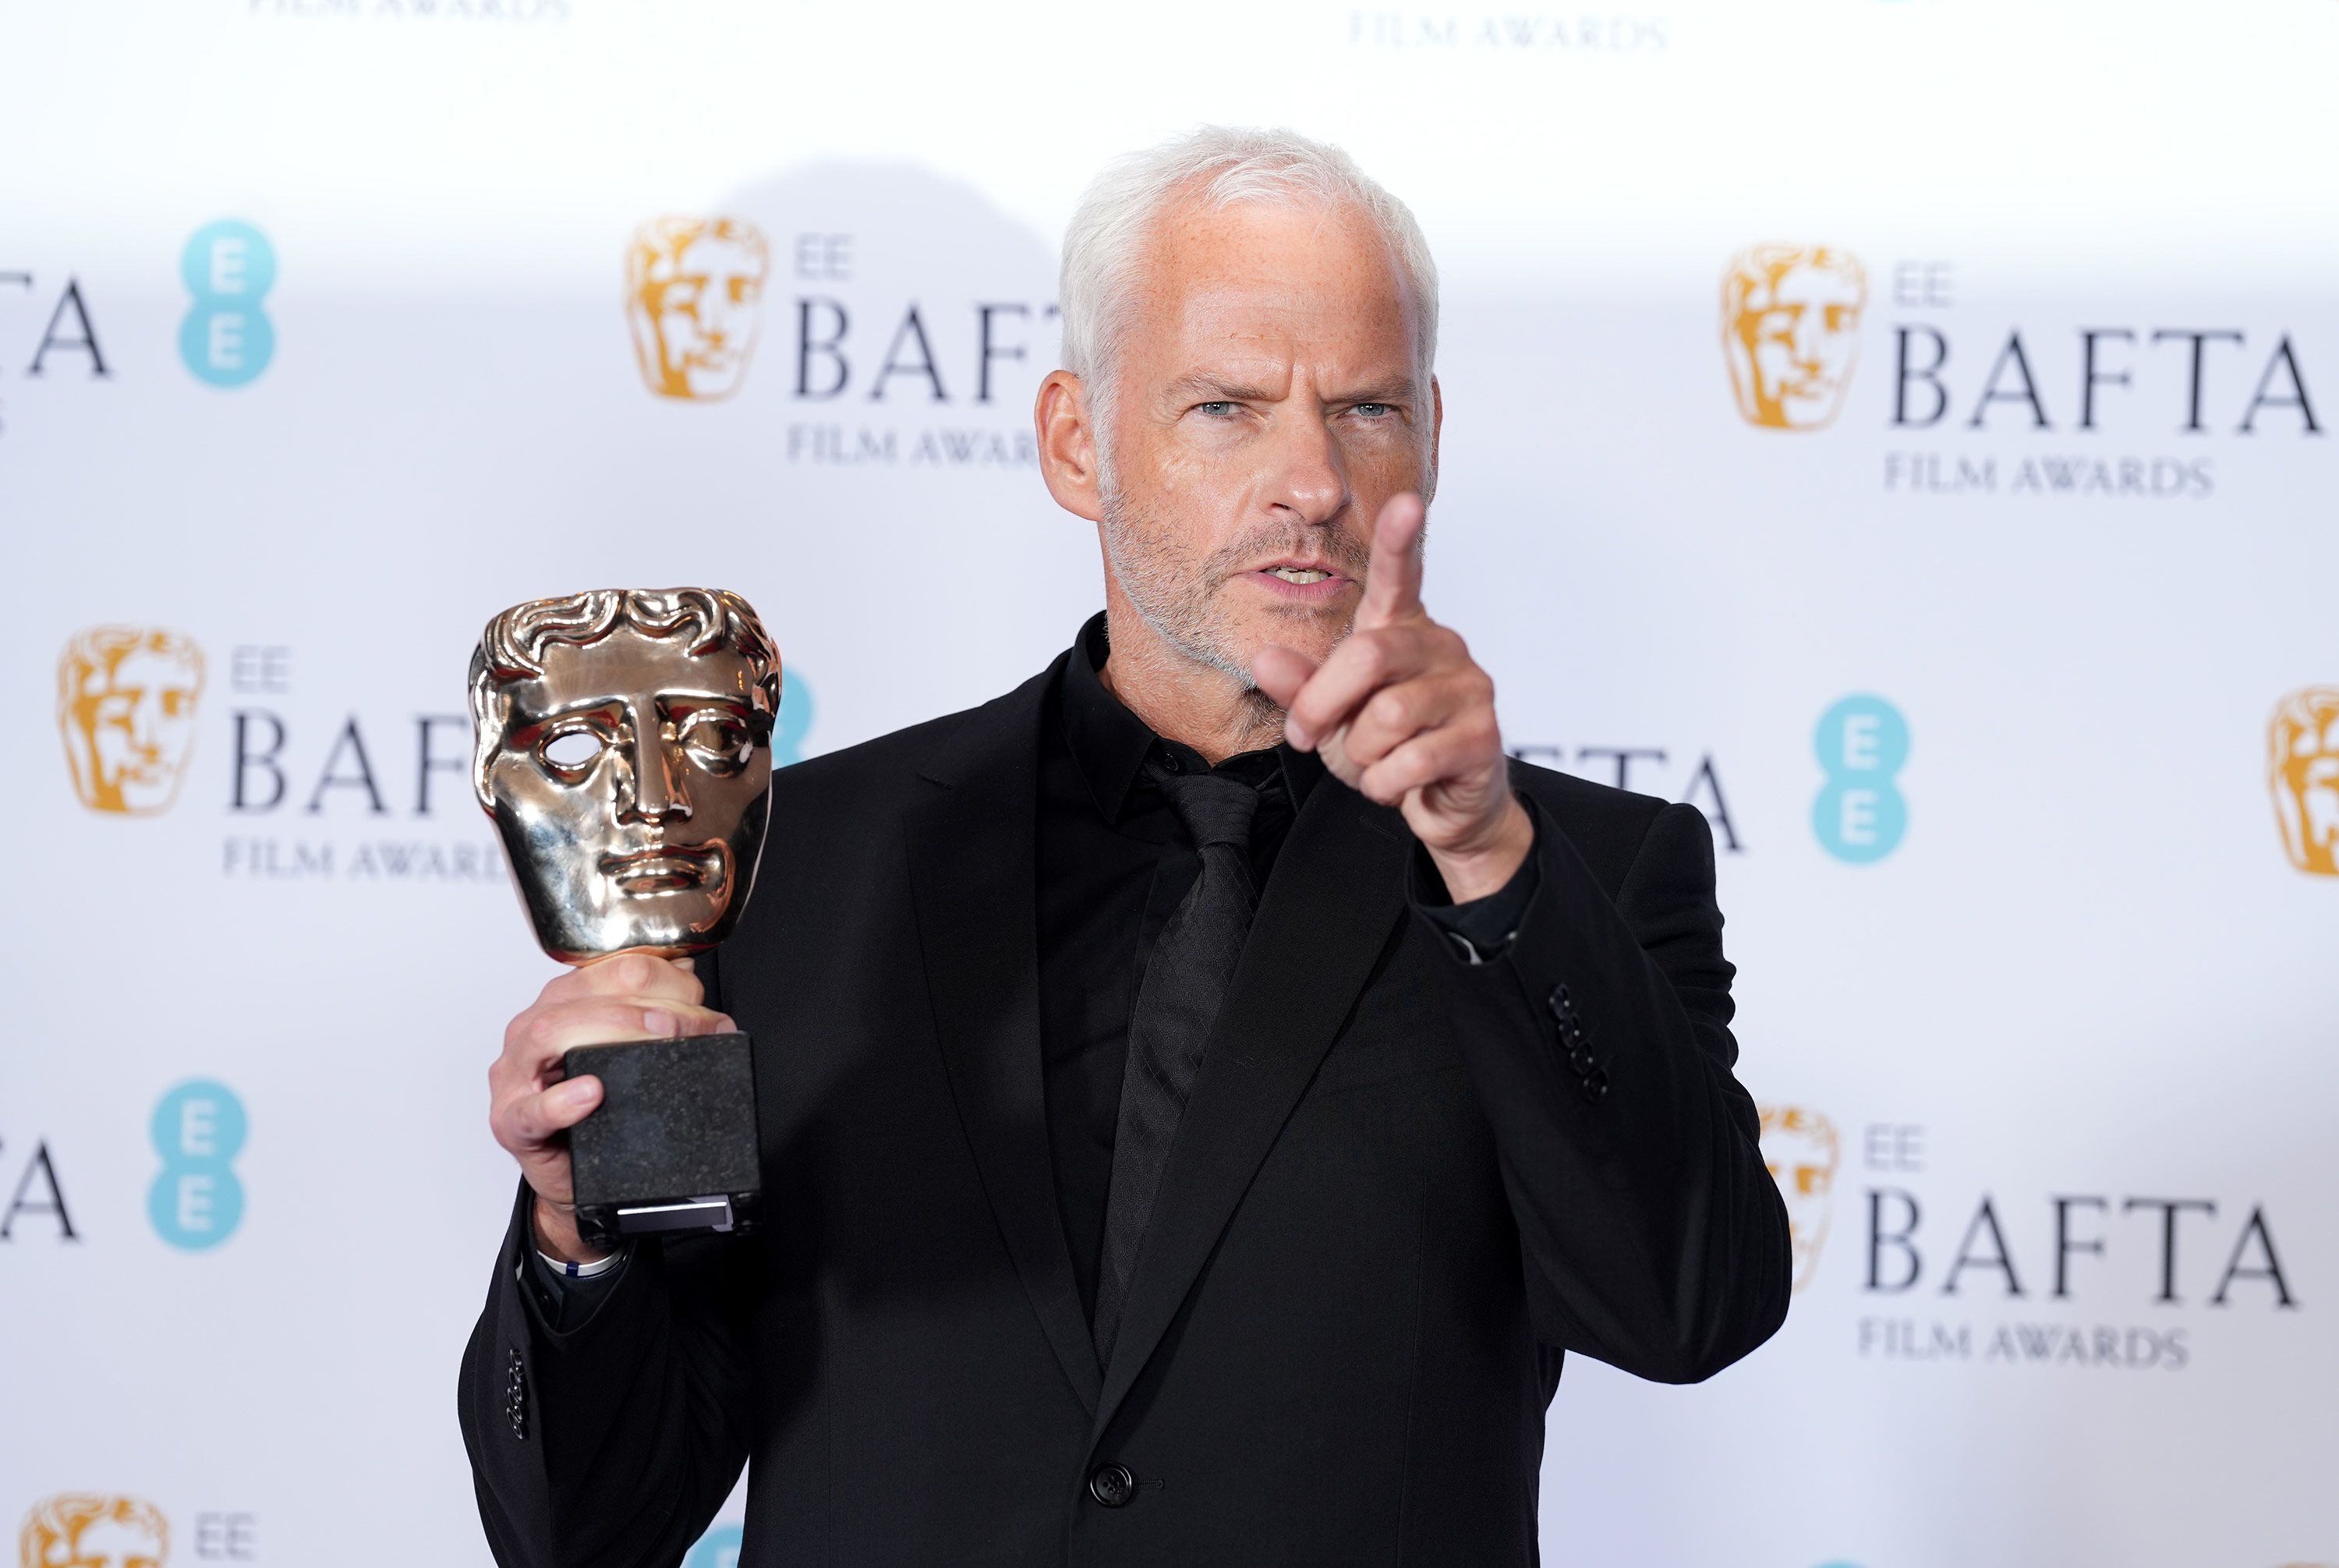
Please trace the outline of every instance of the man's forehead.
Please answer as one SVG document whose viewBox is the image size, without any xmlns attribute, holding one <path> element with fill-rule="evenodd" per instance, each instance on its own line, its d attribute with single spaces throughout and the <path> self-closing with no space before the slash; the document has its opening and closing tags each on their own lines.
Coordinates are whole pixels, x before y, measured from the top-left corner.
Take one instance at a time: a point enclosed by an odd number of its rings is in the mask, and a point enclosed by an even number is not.
<svg viewBox="0 0 2339 1568">
<path fill-rule="evenodd" d="M 1298 333 L 1315 339 L 1363 340 L 1384 334 L 1409 343 L 1414 321 L 1406 281 L 1387 242 L 1360 212 L 1239 202 L 1224 209 L 1179 208 L 1166 215 L 1154 232 L 1137 280 L 1137 328 L 1149 324 L 1189 341 L 1249 338 L 1257 350 Z"/>
</svg>

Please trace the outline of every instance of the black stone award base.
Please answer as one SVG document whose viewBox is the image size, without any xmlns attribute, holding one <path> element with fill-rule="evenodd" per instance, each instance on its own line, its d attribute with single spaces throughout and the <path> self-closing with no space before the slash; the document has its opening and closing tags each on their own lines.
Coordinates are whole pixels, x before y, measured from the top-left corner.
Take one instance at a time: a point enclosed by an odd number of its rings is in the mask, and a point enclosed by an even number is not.
<svg viewBox="0 0 2339 1568">
<path fill-rule="evenodd" d="M 646 1234 L 749 1229 L 755 1221 L 760 1182 L 753 1054 L 747 1035 L 735 1033 L 574 1048 L 563 1059 L 567 1076 L 598 1076 L 604 1087 L 603 1102 L 568 1134 L 577 1225 L 586 1241 L 611 1248 L 626 1238 Z"/>
</svg>

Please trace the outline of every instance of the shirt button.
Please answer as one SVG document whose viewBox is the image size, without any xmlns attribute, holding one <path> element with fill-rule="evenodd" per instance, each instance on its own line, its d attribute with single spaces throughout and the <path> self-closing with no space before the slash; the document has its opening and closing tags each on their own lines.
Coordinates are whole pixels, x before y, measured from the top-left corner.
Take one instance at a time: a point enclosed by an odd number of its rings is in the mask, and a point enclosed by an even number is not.
<svg viewBox="0 0 2339 1568">
<path fill-rule="evenodd" d="M 1116 1463 L 1099 1466 L 1089 1478 L 1089 1491 L 1097 1503 L 1110 1508 L 1123 1507 L 1133 1498 L 1137 1479 L 1127 1466 Z"/>
</svg>

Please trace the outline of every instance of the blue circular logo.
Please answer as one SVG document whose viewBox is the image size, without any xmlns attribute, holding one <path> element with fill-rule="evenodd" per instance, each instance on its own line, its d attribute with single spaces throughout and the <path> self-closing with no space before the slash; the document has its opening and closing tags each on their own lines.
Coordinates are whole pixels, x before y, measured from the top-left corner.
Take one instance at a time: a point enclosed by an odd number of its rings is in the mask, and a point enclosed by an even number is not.
<svg viewBox="0 0 2339 1568">
<path fill-rule="evenodd" d="M 274 344 L 273 325 L 260 304 L 275 281 L 277 266 L 271 245 L 259 228 L 240 220 L 220 220 L 200 229 L 188 242 L 181 259 L 182 280 L 194 301 L 178 333 L 180 352 L 190 371 L 209 385 L 225 389 L 243 386 L 258 377 L 271 360 Z"/>
<path fill-rule="evenodd" d="M 684 1560 L 683 1568 L 737 1568 L 743 1540 L 743 1526 L 734 1524 L 715 1525 L 693 1546 Z"/>
<path fill-rule="evenodd" d="M 802 760 L 802 747 L 817 711 L 812 692 L 792 666 L 783 666 L 780 705 L 770 743 L 774 767 L 783 767 Z"/>
<path fill-rule="evenodd" d="M 1870 863 L 1890 854 L 1900 843 L 1907 828 L 1907 804 L 1894 779 L 1908 759 L 1910 744 L 1909 725 L 1898 709 L 1883 698 L 1865 694 L 1847 696 L 1830 707 L 1819 722 L 1813 745 L 1827 782 L 1813 802 L 1811 821 L 1816 838 L 1828 853 L 1850 863 Z"/>
<path fill-rule="evenodd" d="M 247 1140 L 248 1122 L 241 1100 L 224 1085 L 210 1080 L 193 1080 L 173 1088 L 157 1104 L 151 1124 L 151 1140 L 163 1163 L 148 1194 L 148 1215 L 157 1233 L 170 1245 L 187 1250 L 204 1250 L 225 1241 L 240 1225 L 244 1205 L 243 1187 L 231 1166 Z"/>
</svg>

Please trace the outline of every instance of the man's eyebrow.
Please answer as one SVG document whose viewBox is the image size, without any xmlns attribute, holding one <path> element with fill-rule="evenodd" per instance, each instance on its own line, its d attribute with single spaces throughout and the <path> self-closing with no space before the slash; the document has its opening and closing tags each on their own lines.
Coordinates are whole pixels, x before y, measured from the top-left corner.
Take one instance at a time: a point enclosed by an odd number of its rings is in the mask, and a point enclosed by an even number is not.
<svg viewBox="0 0 2339 1568">
<path fill-rule="evenodd" d="M 1262 388 L 1241 384 L 1208 372 L 1193 372 L 1179 378 L 1171 384 L 1170 393 L 1180 399 L 1192 397 L 1206 400 L 1253 401 L 1278 401 L 1278 396 Z"/>
<path fill-rule="evenodd" d="M 1410 403 L 1417 399 L 1417 384 L 1411 377 L 1401 377 L 1390 381 L 1368 384 L 1361 389 L 1347 392 L 1327 400 L 1341 404 L 1373 403 Z"/>
<path fill-rule="evenodd" d="M 1179 378 L 1171 384 L 1170 392 L 1177 399 L 1197 398 L 1207 400 L 1253 401 L 1271 402 L 1280 400 L 1280 394 L 1226 380 L 1208 372 L 1195 372 Z M 1326 399 L 1332 404 L 1347 404 L 1375 402 L 1413 402 L 1417 398 L 1417 383 L 1410 377 L 1400 377 L 1393 380 L 1375 383 Z"/>
</svg>

